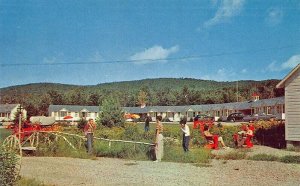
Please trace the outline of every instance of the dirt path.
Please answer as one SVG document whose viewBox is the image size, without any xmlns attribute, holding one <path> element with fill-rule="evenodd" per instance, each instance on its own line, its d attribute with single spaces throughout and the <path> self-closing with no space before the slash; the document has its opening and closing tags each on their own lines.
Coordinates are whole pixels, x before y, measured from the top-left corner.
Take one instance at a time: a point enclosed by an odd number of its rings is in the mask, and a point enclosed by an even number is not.
<svg viewBox="0 0 300 186">
<path fill-rule="evenodd" d="M 35 178 L 47 184 L 64 185 L 155 185 L 237 185 L 275 185 L 300 186 L 300 164 L 286 164 L 278 162 L 265 162 L 241 160 L 230 161 L 218 160 L 213 160 L 210 167 L 198 167 L 192 164 L 186 164 L 166 162 L 157 163 L 149 161 L 138 161 L 104 158 L 98 158 L 98 160 L 66 158 L 42 157 L 23 157 L 21 175 L 30 178 Z"/>
</svg>

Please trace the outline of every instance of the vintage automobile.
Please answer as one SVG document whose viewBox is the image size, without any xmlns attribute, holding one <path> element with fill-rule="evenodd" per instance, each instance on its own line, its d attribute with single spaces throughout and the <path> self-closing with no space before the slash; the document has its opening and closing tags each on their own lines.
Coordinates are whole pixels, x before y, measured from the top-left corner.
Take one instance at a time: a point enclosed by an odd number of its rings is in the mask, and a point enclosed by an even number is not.
<svg viewBox="0 0 300 186">
<path fill-rule="evenodd" d="M 248 115 L 243 118 L 243 121 L 247 122 L 251 121 L 264 120 L 276 119 L 276 115 L 270 114 L 261 113 L 261 114 Z"/>
<path fill-rule="evenodd" d="M 240 112 L 238 112 L 230 114 L 227 118 L 227 121 L 234 122 L 239 121 L 243 121 L 244 115 L 244 114 Z"/>
</svg>

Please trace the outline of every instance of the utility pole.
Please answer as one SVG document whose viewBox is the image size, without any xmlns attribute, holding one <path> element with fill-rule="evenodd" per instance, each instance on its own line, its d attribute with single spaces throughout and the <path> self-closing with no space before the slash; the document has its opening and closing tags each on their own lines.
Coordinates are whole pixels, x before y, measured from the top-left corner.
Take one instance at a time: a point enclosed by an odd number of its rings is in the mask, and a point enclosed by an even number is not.
<svg viewBox="0 0 300 186">
<path fill-rule="evenodd" d="M 236 93 L 237 103 L 238 101 L 238 96 L 239 92 L 238 87 L 238 82 L 237 80 L 236 87 Z"/>
<path fill-rule="evenodd" d="M 21 129 L 22 115 L 22 111 L 23 109 L 21 105 L 18 105 L 20 106 L 16 109 L 19 111 L 19 116 L 18 131 L 18 135 L 20 142 L 21 140 Z"/>
</svg>

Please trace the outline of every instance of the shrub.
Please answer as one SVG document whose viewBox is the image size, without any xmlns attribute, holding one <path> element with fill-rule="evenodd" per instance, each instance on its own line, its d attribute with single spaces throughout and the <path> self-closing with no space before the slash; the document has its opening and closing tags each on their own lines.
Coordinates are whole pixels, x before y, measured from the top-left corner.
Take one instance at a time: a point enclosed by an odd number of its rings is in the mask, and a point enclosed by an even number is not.
<svg viewBox="0 0 300 186">
<path fill-rule="evenodd" d="M 142 131 L 140 131 L 138 127 L 137 128 L 136 123 L 132 123 L 134 124 L 128 124 L 125 128 L 124 135 L 124 139 L 128 140 L 139 141 L 141 140 L 143 136 L 142 135 Z"/>
<path fill-rule="evenodd" d="M 0 145 L 0 184 L 3 185 L 15 185 L 15 184 L 18 179 L 19 171 L 19 167 L 18 163 L 20 159 L 19 158 L 14 152 L 8 151 L 2 147 Z"/>
<path fill-rule="evenodd" d="M 125 122 L 124 116 L 124 112 L 122 110 L 119 100 L 111 96 L 108 97 L 108 98 L 104 100 L 101 106 L 101 111 L 99 116 L 99 120 L 97 121 L 98 125 L 101 124 L 105 126 L 111 127 L 116 126 L 123 126 Z"/>
<path fill-rule="evenodd" d="M 295 163 L 300 164 L 300 156 L 296 156 L 288 155 L 286 156 L 284 156 L 280 158 L 280 161 L 286 163 Z"/>
<path fill-rule="evenodd" d="M 214 158 L 218 159 L 231 160 L 238 160 L 245 159 L 246 157 L 246 152 L 242 151 L 232 151 L 232 152 L 224 154 L 225 155 L 218 155 Z"/>
<path fill-rule="evenodd" d="M 278 161 L 279 159 L 277 156 L 265 154 L 259 154 L 252 156 L 247 159 L 258 161 Z"/>
<path fill-rule="evenodd" d="M 174 162 L 189 163 L 209 163 L 211 156 L 210 150 L 208 150 L 203 148 L 191 149 L 188 153 L 184 152 L 181 146 L 176 146 L 165 143 L 164 146 L 164 155 L 163 160 L 166 161 Z"/>
<path fill-rule="evenodd" d="M 284 148 L 286 147 L 285 134 L 285 126 L 284 122 L 280 121 L 258 121 L 254 123 L 255 130 L 254 137 L 254 138 L 257 142 L 258 143 L 262 145 L 269 146 L 275 148 Z"/>
<path fill-rule="evenodd" d="M 95 131 L 94 136 L 102 138 L 113 139 L 123 139 L 125 128 L 119 127 L 113 127 L 111 128 L 107 127 L 100 125 L 102 126 L 97 126 L 97 130 Z"/>
<path fill-rule="evenodd" d="M 211 130 L 211 133 L 216 134 L 217 134 L 223 138 L 224 142 L 227 146 L 234 147 L 234 141 L 232 136 L 239 131 L 240 131 L 240 126 L 224 126 L 221 125 L 217 126 L 213 126 Z"/>
<path fill-rule="evenodd" d="M 127 158 L 143 160 L 145 160 L 149 159 L 148 155 L 150 150 L 150 147 L 145 145 L 117 142 L 111 142 L 111 146 L 109 146 L 109 142 L 105 141 L 97 141 L 94 145 L 94 151 L 96 156 L 105 157 Z"/>
<path fill-rule="evenodd" d="M 68 137 L 68 141 L 77 149 L 73 149 L 63 138 L 59 137 L 56 139 L 55 135 L 50 135 L 52 136 L 48 136 L 48 137 L 51 142 L 49 143 L 40 143 L 36 153 L 37 156 L 45 156 L 64 157 L 83 158 L 91 158 L 91 156 L 87 154 L 83 142 L 80 146 L 80 142 L 78 138 L 74 137 L 73 138 Z M 45 141 L 45 136 L 41 136 L 39 141 Z"/>
</svg>

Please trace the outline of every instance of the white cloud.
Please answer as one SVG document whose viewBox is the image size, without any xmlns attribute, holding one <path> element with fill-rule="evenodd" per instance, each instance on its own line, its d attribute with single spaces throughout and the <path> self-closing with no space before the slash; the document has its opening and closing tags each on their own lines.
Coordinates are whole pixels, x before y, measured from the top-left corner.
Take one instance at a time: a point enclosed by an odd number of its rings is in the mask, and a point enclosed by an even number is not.
<svg viewBox="0 0 300 186">
<path fill-rule="evenodd" d="M 243 69 L 242 68 L 241 73 L 247 73 L 249 71 L 247 69 Z"/>
<path fill-rule="evenodd" d="M 300 54 L 296 55 L 295 55 L 291 57 L 285 62 L 281 64 L 281 68 L 284 69 L 291 69 L 298 65 L 300 62 Z"/>
<path fill-rule="evenodd" d="M 277 8 L 271 8 L 269 9 L 268 9 L 266 18 L 265 19 L 266 23 L 272 26 L 274 26 L 278 24 L 282 21 L 283 15 L 283 11 L 281 9 Z"/>
<path fill-rule="evenodd" d="M 297 66 L 300 62 L 300 54 L 296 54 L 298 55 L 295 55 L 291 57 L 286 61 L 281 64 L 278 64 L 275 62 L 270 63 L 267 67 L 268 70 L 273 72 L 280 71 L 288 69 L 292 69 Z"/>
<path fill-rule="evenodd" d="M 279 65 L 277 65 L 275 61 L 274 61 L 270 63 L 267 67 L 268 70 L 272 72 L 279 71 L 280 71 Z"/>
<path fill-rule="evenodd" d="M 179 50 L 179 46 L 174 46 L 168 49 L 166 48 L 165 50 L 163 47 L 155 45 L 155 46 L 152 47 L 144 50 L 144 51 L 136 53 L 129 58 L 131 60 L 135 60 L 136 62 L 134 63 L 139 64 L 144 64 L 154 62 L 163 62 L 165 58 L 166 59 L 167 59 L 169 55 L 170 55 L 177 52 Z M 159 61 L 154 61 L 157 60 Z"/>
<path fill-rule="evenodd" d="M 57 62 L 57 58 L 56 57 L 52 57 L 50 58 L 44 57 L 43 59 L 43 63 L 50 64 L 58 63 Z"/>
<path fill-rule="evenodd" d="M 209 20 L 204 23 L 204 27 L 210 27 L 228 20 L 232 17 L 233 17 L 239 14 L 245 2 L 245 0 L 220 0 L 220 6 L 217 11 L 213 18 Z"/>
</svg>

